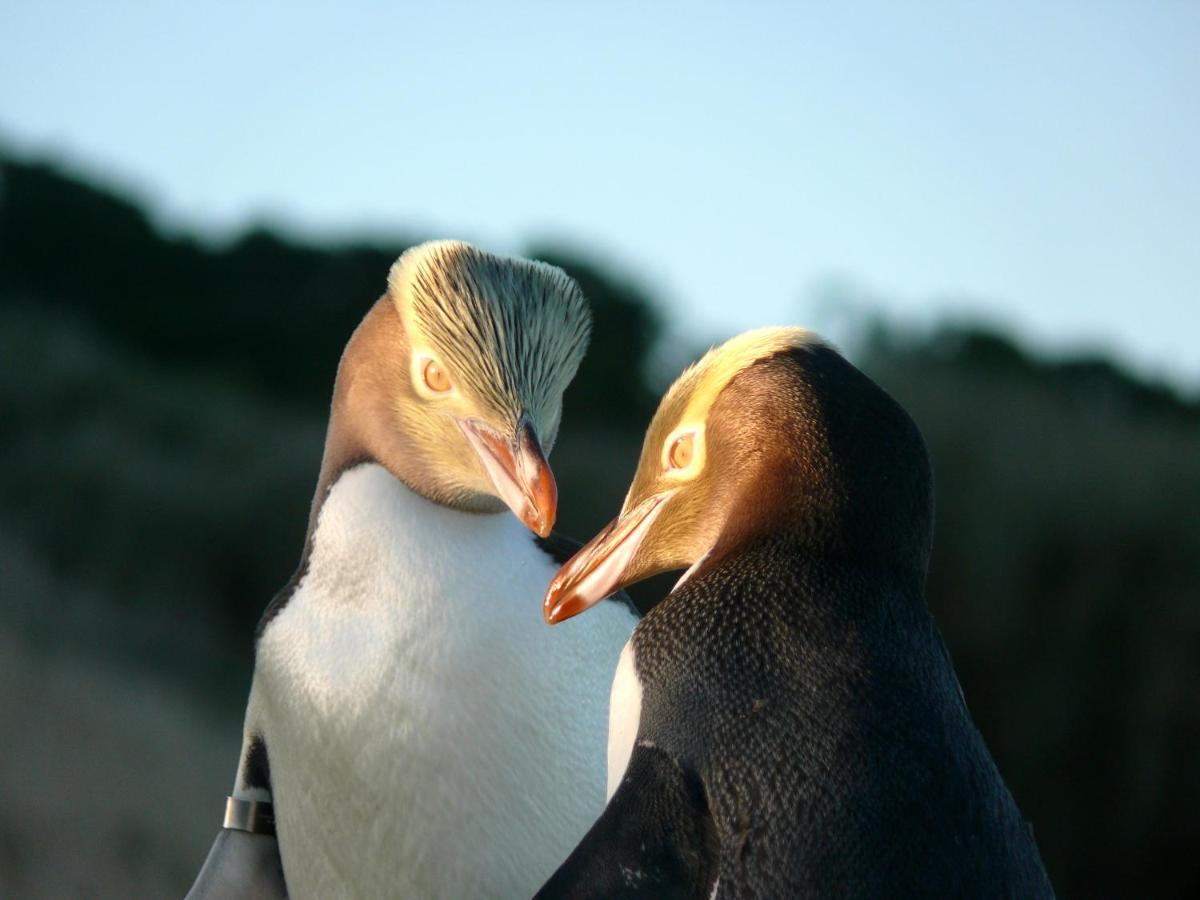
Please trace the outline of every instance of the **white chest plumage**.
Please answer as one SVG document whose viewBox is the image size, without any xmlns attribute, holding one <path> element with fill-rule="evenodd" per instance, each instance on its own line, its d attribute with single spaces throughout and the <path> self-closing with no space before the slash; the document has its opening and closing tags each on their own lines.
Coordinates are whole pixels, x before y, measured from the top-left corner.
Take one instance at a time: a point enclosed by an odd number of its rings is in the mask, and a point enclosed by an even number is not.
<svg viewBox="0 0 1200 900">
<path fill-rule="evenodd" d="M 640 722 L 642 690 L 636 671 L 632 638 L 622 650 L 612 683 L 609 708 L 609 720 L 607 760 L 607 799 L 610 800 L 621 782 L 628 767 L 636 739 Z"/>
<path fill-rule="evenodd" d="M 321 509 L 307 571 L 292 597 L 260 637 L 246 733 L 260 733 L 268 748 L 281 851 L 291 896 L 515 897 L 531 895 L 564 859 L 600 813 L 604 805 L 606 708 L 616 660 L 635 623 L 630 612 L 613 602 L 574 622 L 550 628 L 541 621 L 541 597 L 556 567 L 512 515 L 471 515 L 432 504 L 410 491 L 379 466 L 368 463 L 347 472 L 334 484 Z"/>
</svg>

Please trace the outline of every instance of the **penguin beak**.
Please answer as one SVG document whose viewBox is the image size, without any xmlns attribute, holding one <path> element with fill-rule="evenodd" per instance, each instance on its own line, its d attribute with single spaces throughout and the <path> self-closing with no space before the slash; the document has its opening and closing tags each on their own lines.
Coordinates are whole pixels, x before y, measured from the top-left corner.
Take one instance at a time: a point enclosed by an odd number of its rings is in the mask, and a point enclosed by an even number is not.
<svg viewBox="0 0 1200 900">
<path fill-rule="evenodd" d="M 557 507 L 557 486 L 539 440 L 527 414 L 522 414 L 512 438 L 502 435 L 478 419 L 457 419 L 458 424 L 481 461 L 499 497 L 528 528 L 543 538 L 549 535 L 555 522 Z"/>
<path fill-rule="evenodd" d="M 631 580 L 628 576 L 630 564 L 665 504 L 677 489 L 672 489 L 648 497 L 618 517 L 576 553 L 559 571 L 551 582 L 544 601 L 543 612 L 546 623 L 553 625 L 579 614 L 614 593 Z"/>
</svg>

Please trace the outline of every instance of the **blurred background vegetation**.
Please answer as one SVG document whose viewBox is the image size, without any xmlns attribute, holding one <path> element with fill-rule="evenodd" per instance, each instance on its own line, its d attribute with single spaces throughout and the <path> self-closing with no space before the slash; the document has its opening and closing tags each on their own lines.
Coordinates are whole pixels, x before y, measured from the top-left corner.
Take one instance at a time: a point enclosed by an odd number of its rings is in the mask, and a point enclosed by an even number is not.
<svg viewBox="0 0 1200 900">
<path fill-rule="evenodd" d="M 220 245 L 157 229 L 135 202 L 70 172 L 12 156 L 0 160 L 0 771 L 0 896 L 181 895 L 204 857 L 234 770 L 256 618 L 297 562 L 336 362 L 347 336 L 383 288 L 389 264 L 418 234 L 386 244 L 313 244 L 261 229 Z M 930 443 L 937 477 L 938 525 L 928 596 L 957 664 L 970 707 L 1034 831 L 1061 897 L 1200 896 L 1196 810 L 1200 793 L 1200 401 L 1135 377 L 1102 358 L 1043 358 L 994 328 L 956 322 L 920 329 L 871 317 L 844 349 L 912 412 Z M 654 297 L 634 281 L 570 247 L 538 245 L 527 253 L 562 266 L 580 281 L 596 313 L 593 346 L 569 395 L 554 463 L 563 500 L 561 528 L 585 539 L 617 510 L 659 390 L 700 347 L 680 346 Z"/>
</svg>

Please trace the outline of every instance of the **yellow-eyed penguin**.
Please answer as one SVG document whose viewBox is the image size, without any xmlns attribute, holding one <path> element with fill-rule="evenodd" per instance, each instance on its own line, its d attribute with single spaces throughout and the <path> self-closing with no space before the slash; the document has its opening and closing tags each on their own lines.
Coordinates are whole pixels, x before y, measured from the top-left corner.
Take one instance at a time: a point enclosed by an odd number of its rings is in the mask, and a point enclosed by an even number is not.
<svg viewBox="0 0 1200 900">
<path fill-rule="evenodd" d="M 288 586 L 271 602 L 259 625 L 241 761 L 223 829 L 192 892 L 192 897 L 279 896 L 285 887 L 292 897 L 514 897 L 531 895 L 582 837 L 604 805 L 606 705 L 612 670 L 636 620 L 631 606 L 609 602 L 600 619 L 563 632 L 545 627 L 537 603 L 555 569 L 579 545 L 550 534 L 556 511 L 556 487 L 545 457 L 559 428 L 562 395 L 585 352 L 591 317 L 576 283 L 554 266 L 490 254 L 458 242 L 434 242 L 407 251 L 390 271 L 389 288 L 352 336 L 338 369 L 325 448 L 301 564 Z M 546 671 L 570 673 L 570 693 L 545 680 Z M 276 830 L 282 873 L 269 834 Z"/>
<path fill-rule="evenodd" d="M 920 432 L 902 408 L 843 357 L 802 329 L 764 329 L 729 340 L 684 373 L 665 396 L 649 428 L 637 471 L 619 517 L 563 567 L 544 600 L 547 621 L 560 623 L 628 584 L 656 573 L 690 567 L 679 584 L 639 623 L 621 659 L 613 685 L 609 752 L 609 802 L 602 816 L 539 897 L 931 897 L 1040 898 L 1053 896 L 1036 845 L 965 706 L 952 665 L 923 598 L 933 516 L 930 464 Z M 572 676 L 542 675 L 569 691 Z"/>
</svg>

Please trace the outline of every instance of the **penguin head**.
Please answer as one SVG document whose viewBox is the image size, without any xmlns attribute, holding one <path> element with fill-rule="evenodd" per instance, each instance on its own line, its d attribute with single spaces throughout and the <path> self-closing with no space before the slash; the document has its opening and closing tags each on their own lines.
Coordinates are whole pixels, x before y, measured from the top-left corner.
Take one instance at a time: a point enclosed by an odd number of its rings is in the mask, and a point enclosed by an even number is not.
<svg viewBox="0 0 1200 900">
<path fill-rule="evenodd" d="M 538 262 L 495 255 L 461 242 L 435 241 L 405 251 L 389 272 L 389 291 L 365 322 L 377 321 L 354 354 L 357 334 L 342 362 L 356 355 L 370 362 L 346 380 L 346 389 L 371 398 L 359 419 L 368 418 L 366 450 L 419 493 L 445 505 L 475 511 L 499 511 L 505 504 L 532 530 L 545 537 L 556 519 L 557 489 L 546 458 L 555 442 L 561 417 L 562 394 L 574 376 L 585 351 L 591 328 L 590 312 L 578 285 L 559 268 Z"/>
<path fill-rule="evenodd" d="M 852 564 L 883 566 L 924 579 L 932 530 L 931 478 L 927 453 L 918 429 L 906 412 L 882 389 L 811 332 L 798 328 L 768 328 L 745 333 L 715 348 L 681 375 L 663 398 L 647 432 L 637 470 L 619 516 L 566 563 L 549 586 L 543 615 L 552 624 L 578 614 L 618 589 L 662 572 L 691 567 L 686 578 L 760 538 L 788 541 L 797 552 L 834 557 Z"/>
</svg>

